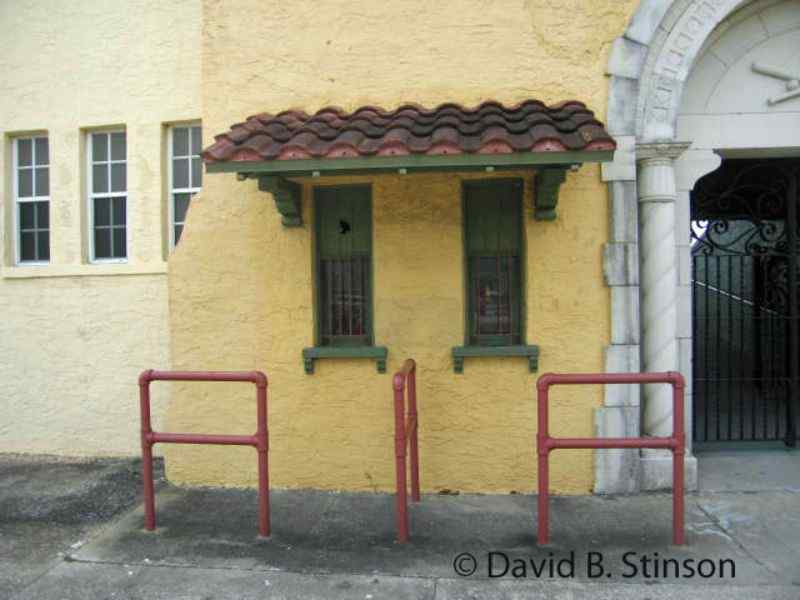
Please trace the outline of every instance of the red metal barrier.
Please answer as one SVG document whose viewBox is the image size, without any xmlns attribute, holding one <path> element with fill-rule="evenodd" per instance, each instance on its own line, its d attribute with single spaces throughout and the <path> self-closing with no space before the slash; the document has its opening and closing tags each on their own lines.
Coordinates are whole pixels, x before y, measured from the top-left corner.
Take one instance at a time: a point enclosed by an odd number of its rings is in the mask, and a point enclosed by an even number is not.
<svg viewBox="0 0 800 600">
<path fill-rule="evenodd" d="M 684 419 L 684 398 L 685 380 L 678 372 L 662 373 L 588 374 L 544 374 L 537 381 L 538 407 L 538 425 L 537 442 L 539 490 L 538 501 L 538 544 L 547 544 L 549 539 L 549 517 L 548 510 L 549 488 L 549 452 L 558 449 L 662 448 L 673 452 L 673 544 L 682 546 L 685 542 L 684 525 L 684 466 L 685 444 Z M 647 384 L 666 383 L 673 385 L 673 435 L 668 438 L 655 437 L 625 438 L 554 438 L 549 435 L 548 413 L 549 389 L 552 385 L 573 384 Z"/>
<path fill-rule="evenodd" d="M 420 502 L 418 443 L 418 421 L 416 397 L 416 365 L 414 359 L 407 359 L 400 370 L 393 377 L 395 420 L 396 505 L 397 535 L 398 544 L 407 542 L 409 534 L 409 527 L 407 505 L 407 466 L 406 453 L 407 447 L 410 455 L 411 497 L 414 502 Z M 406 414 L 405 403 L 406 388 L 408 399 L 408 410 Z"/>
<path fill-rule="evenodd" d="M 152 464 L 152 446 L 157 443 L 204 444 L 217 445 L 242 445 L 255 447 L 258 453 L 259 493 L 259 534 L 265 537 L 270 535 L 269 485 L 268 470 L 267 387 L 268 383 L 266 375 L 259 371 L 242 372 L 164 371 L 146 370 L 139 376 L 141 423 L 141 437 L 143 461 L 145 528 L 152 531 L 156 526 L 154 486 Z M 150 404 L 150 382 L 163 381 L 249 382 L 255 384 L 257 391 L 257 432 L 251 436 L 241 435 L 221 435 L 153 432 L 151 425 Z"/>
</svg>

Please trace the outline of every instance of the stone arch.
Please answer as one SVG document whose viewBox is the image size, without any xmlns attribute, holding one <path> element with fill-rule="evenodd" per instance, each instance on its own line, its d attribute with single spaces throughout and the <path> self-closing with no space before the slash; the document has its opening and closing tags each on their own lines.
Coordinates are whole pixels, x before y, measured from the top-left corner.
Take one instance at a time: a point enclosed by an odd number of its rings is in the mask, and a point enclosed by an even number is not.
<svg viewBox="0 0 800 600">
<path fill-rule="evenodd" d="M 798 9 L 797 0 L 642 0 L 626 31 L 612 46 L 607 72 L 610 77 L 607 123 L 619 146 L 614 162 L 603 166 L 603 179 L 609 183 L 611 207 L 611 236 L 605 251 L 605 275 L 612 292 L 612 336 L 606 355 L 606 368 L 609 372 L 648 369 L 647 347 L 653 331 L 664 338 L 664 315 L 674 320 L 674 367 L 690 375 L 691 329 L 686 333 L 691 297 L 688 269 L 689 193 L 697 179 L 720 165 L 719 142 L 691 145 L 679 143 L 695 141 L 692 127 L 678 127 L 682 103 L 694 69 L 708 48 L 754 14 L 768 11 L 783 4 Z M 648 457 L 628 450 L 596 453 L 596 492 L 625 492 L 669 486 L 665 471 L 648 464 Z M 648 409 L 653 409 L 647 398 L 640 403 L 638 391 L 607 386 L 604 406 L 596 413 L 597 434 L 610 436 L 647 434 Z M 658 258 L 669 253 L 668 248 L 675 248 L 671 266 L 658 259 L 658 277 L 648 277 L 648 256 Z M 690 486 L 696 483 L 696 463 L 691 457 L 687 463 Z M 675 284 L 653 292 L 652 281 L 674 279 Z M 663 423 L 665 415 L 650 410 L 651 423 Z M 656 312 L 652 300 L 648 309 L 648 295 L 659 298 Z M 663 313 L 666 299 L 670 309 Z"/>
</svg>

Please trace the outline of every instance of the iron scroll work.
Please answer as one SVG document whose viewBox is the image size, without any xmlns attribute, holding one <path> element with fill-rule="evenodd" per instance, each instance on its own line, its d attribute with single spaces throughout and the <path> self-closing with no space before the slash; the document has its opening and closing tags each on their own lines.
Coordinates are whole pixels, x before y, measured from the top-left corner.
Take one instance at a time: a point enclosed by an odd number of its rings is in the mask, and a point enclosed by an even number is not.
<svg viewBox="0 0 800 600">
<path fill-rule="evenodd" d="M 798 183 L 800 179 L 800 159 L 741 160 L 725 159 L 719 169 L 701 179 L 692 193 L 691 233 L 693 303 L 693 388 L 694 406 L 693 435 L 696 442 L 782 441 L 791 446 L 797 445 L 798 392 L 800 388 L 800 345 L 798 287 L 800 272 L 798 213 Z"/>
</svg>

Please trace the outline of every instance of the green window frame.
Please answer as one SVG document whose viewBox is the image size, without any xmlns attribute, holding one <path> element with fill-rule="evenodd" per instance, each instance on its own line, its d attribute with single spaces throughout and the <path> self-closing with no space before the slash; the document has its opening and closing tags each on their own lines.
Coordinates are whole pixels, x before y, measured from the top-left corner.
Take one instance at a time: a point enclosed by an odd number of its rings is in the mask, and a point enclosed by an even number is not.
<svg viewBox="0 0 800 600">
<path fill-rule="evenodd" d="M 372 195 L 370 185 L 347 185 L 349 186 L 314 187 L 316 300 L 316 346 L 353 348 L 373 345 L 373 272 L 372 249 Z"/>
<path fill-rule="evenodd" d="M 506 347 L 524 344 L 525 328 L 524 291 L 525 257 L 523 226 L 523 185 L 521 180 L 487 180 L 463 182 L 463 200 L 466 326 L 465 344 L 469 347 Z"/>
</svg>

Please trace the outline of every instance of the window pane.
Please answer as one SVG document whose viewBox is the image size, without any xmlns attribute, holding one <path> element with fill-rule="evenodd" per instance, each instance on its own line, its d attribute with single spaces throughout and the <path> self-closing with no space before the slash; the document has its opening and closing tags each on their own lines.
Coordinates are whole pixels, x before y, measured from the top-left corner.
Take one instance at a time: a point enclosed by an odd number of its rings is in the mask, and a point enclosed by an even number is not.
<svg viewBox="0 0 800 600">
<path fill-rule="evenodd" d="M 19 204 L 19 213 L 20 221 L 19 223 L 20 229 L 31 229 L 35 228 L 35 203 L 29 202 Z"/>
<path fill-rule="evenodd" d="M 202 150 L 202 132 L 201 127 L 191 127 L 191 153 L 194 155 L 199 155 Z"/>
<path fill-rule="evenodd" d="M 113 225 L 126 225 L 126 197 L 116 197 L 112 199 L 113 205 Z"/>
<path fill-rule="evenodd" d="M 97 133 L 91 135 L 92 143 L 92 160 L 96 162 L 99 161 L 104 161 L 108 160 L 108 134 L 101 133 Z"/>
<path fill-rule="evenodd" d="M 111 133 L 111 160 L 126 160 L 126 133 L 123 132 Z"/>
<path fill-rule="evenodd" d="M 32 143 L 30 139 L 18 139 L 17 144 L 18 156 L 17 160 L 19 166 L 28 166 L 32 164 Z"/>
<path fill-rule="evenodd" d="M 126 191 L 126 164 L 124 163 L 111 164 L 111 192 L 121 192 Z"/>
<path fill-rule="evenodd" d="M 126 258 L 127 254 L 126 249 L 126 232 L 125 228 L 113 228 L 113 258 Z"/>
<path fill-rule="evenodd" d="M 174 244 L 176 244 L 177 245 L 180 239 L 183 229 L 183 225 L 175 225 L 174 230 Z"/>
<path fill-rule="evenodd" d="M 36 205 L 37 221 L 37 227 L 40 229 L 49 229 L 49 202 L 45 201 L 43 202 L 39 202 L 33 203 Z"/>
<path fill-rule="evenodd" d="M 178 189 L 189 188 L 189 159 L 173 159 L 173 188 Z"/>
<path fill-rule="evenodd" d="M 190 194 L 174 194 L 174 223 L 181 223 L 185 221 L 186 213 L 188 209 L 190 200 Z"/>
<path fill-rule="evenodd" d="M 49 164 L 49 145 L 48 138 L 45 137 L 35 138 L 35 157 L 37 165 L 45 165 Z"/>
<path fill-rule="evenodd" d="M 198 188 L 202 186 L 202 159 L 198 158 L 191 158 L 191 187 Z"/>
<path fill-rule="evenodd" d="M 32 261 L 36 260 L 36 256 L 35 251 L 36 247 L 35 240 L 35 235 L 33 232 L 21 233 L 20 254 L 20 261 Z"/>
<path fill-rule="evenodd" d="M 38 233 L 37 238 L 37 245 L 38 255 L 37 259 L 41 261 L 49 261 L 50 256 L 49 249 L 49 232 L 45 231 Z"/>
<path fill-rule="evenodd" d="M 185 156 L 189 154 L 189 135 L 188 128 L 182 127 L 173 128 L 173 156 Z"/>
<path fill-rule="evenodd" d="M 33 197 L 33 170 L 30 169 L 18 170 L 18 198 Z"/>
<path fill-rule="evenodd" d="M 99 259 L 111 258 L 111 229 L 105 228 L 107 229 L 94 229 L 94 258 Z"/>
<path fill-rule="evenodd" d="M 49 168 L 45 167 L 40 167 L 35 169 L 35 196 L 49 196 Z"/>
<path fill-rule="evenodd" d="M 111 199 L 107 198 L 94 198 L 94 226 L 107 226 L 111 225 L 111 218 L 110 209 Z"/>
<path fill-rule="evenodd" d="M 92 189 L 94 193 L 108 193 L 108 164 L 100 164 L 98 165 L 93 165 L 92 170 L 92 176 L 93 182 Z"/>
</svg>

